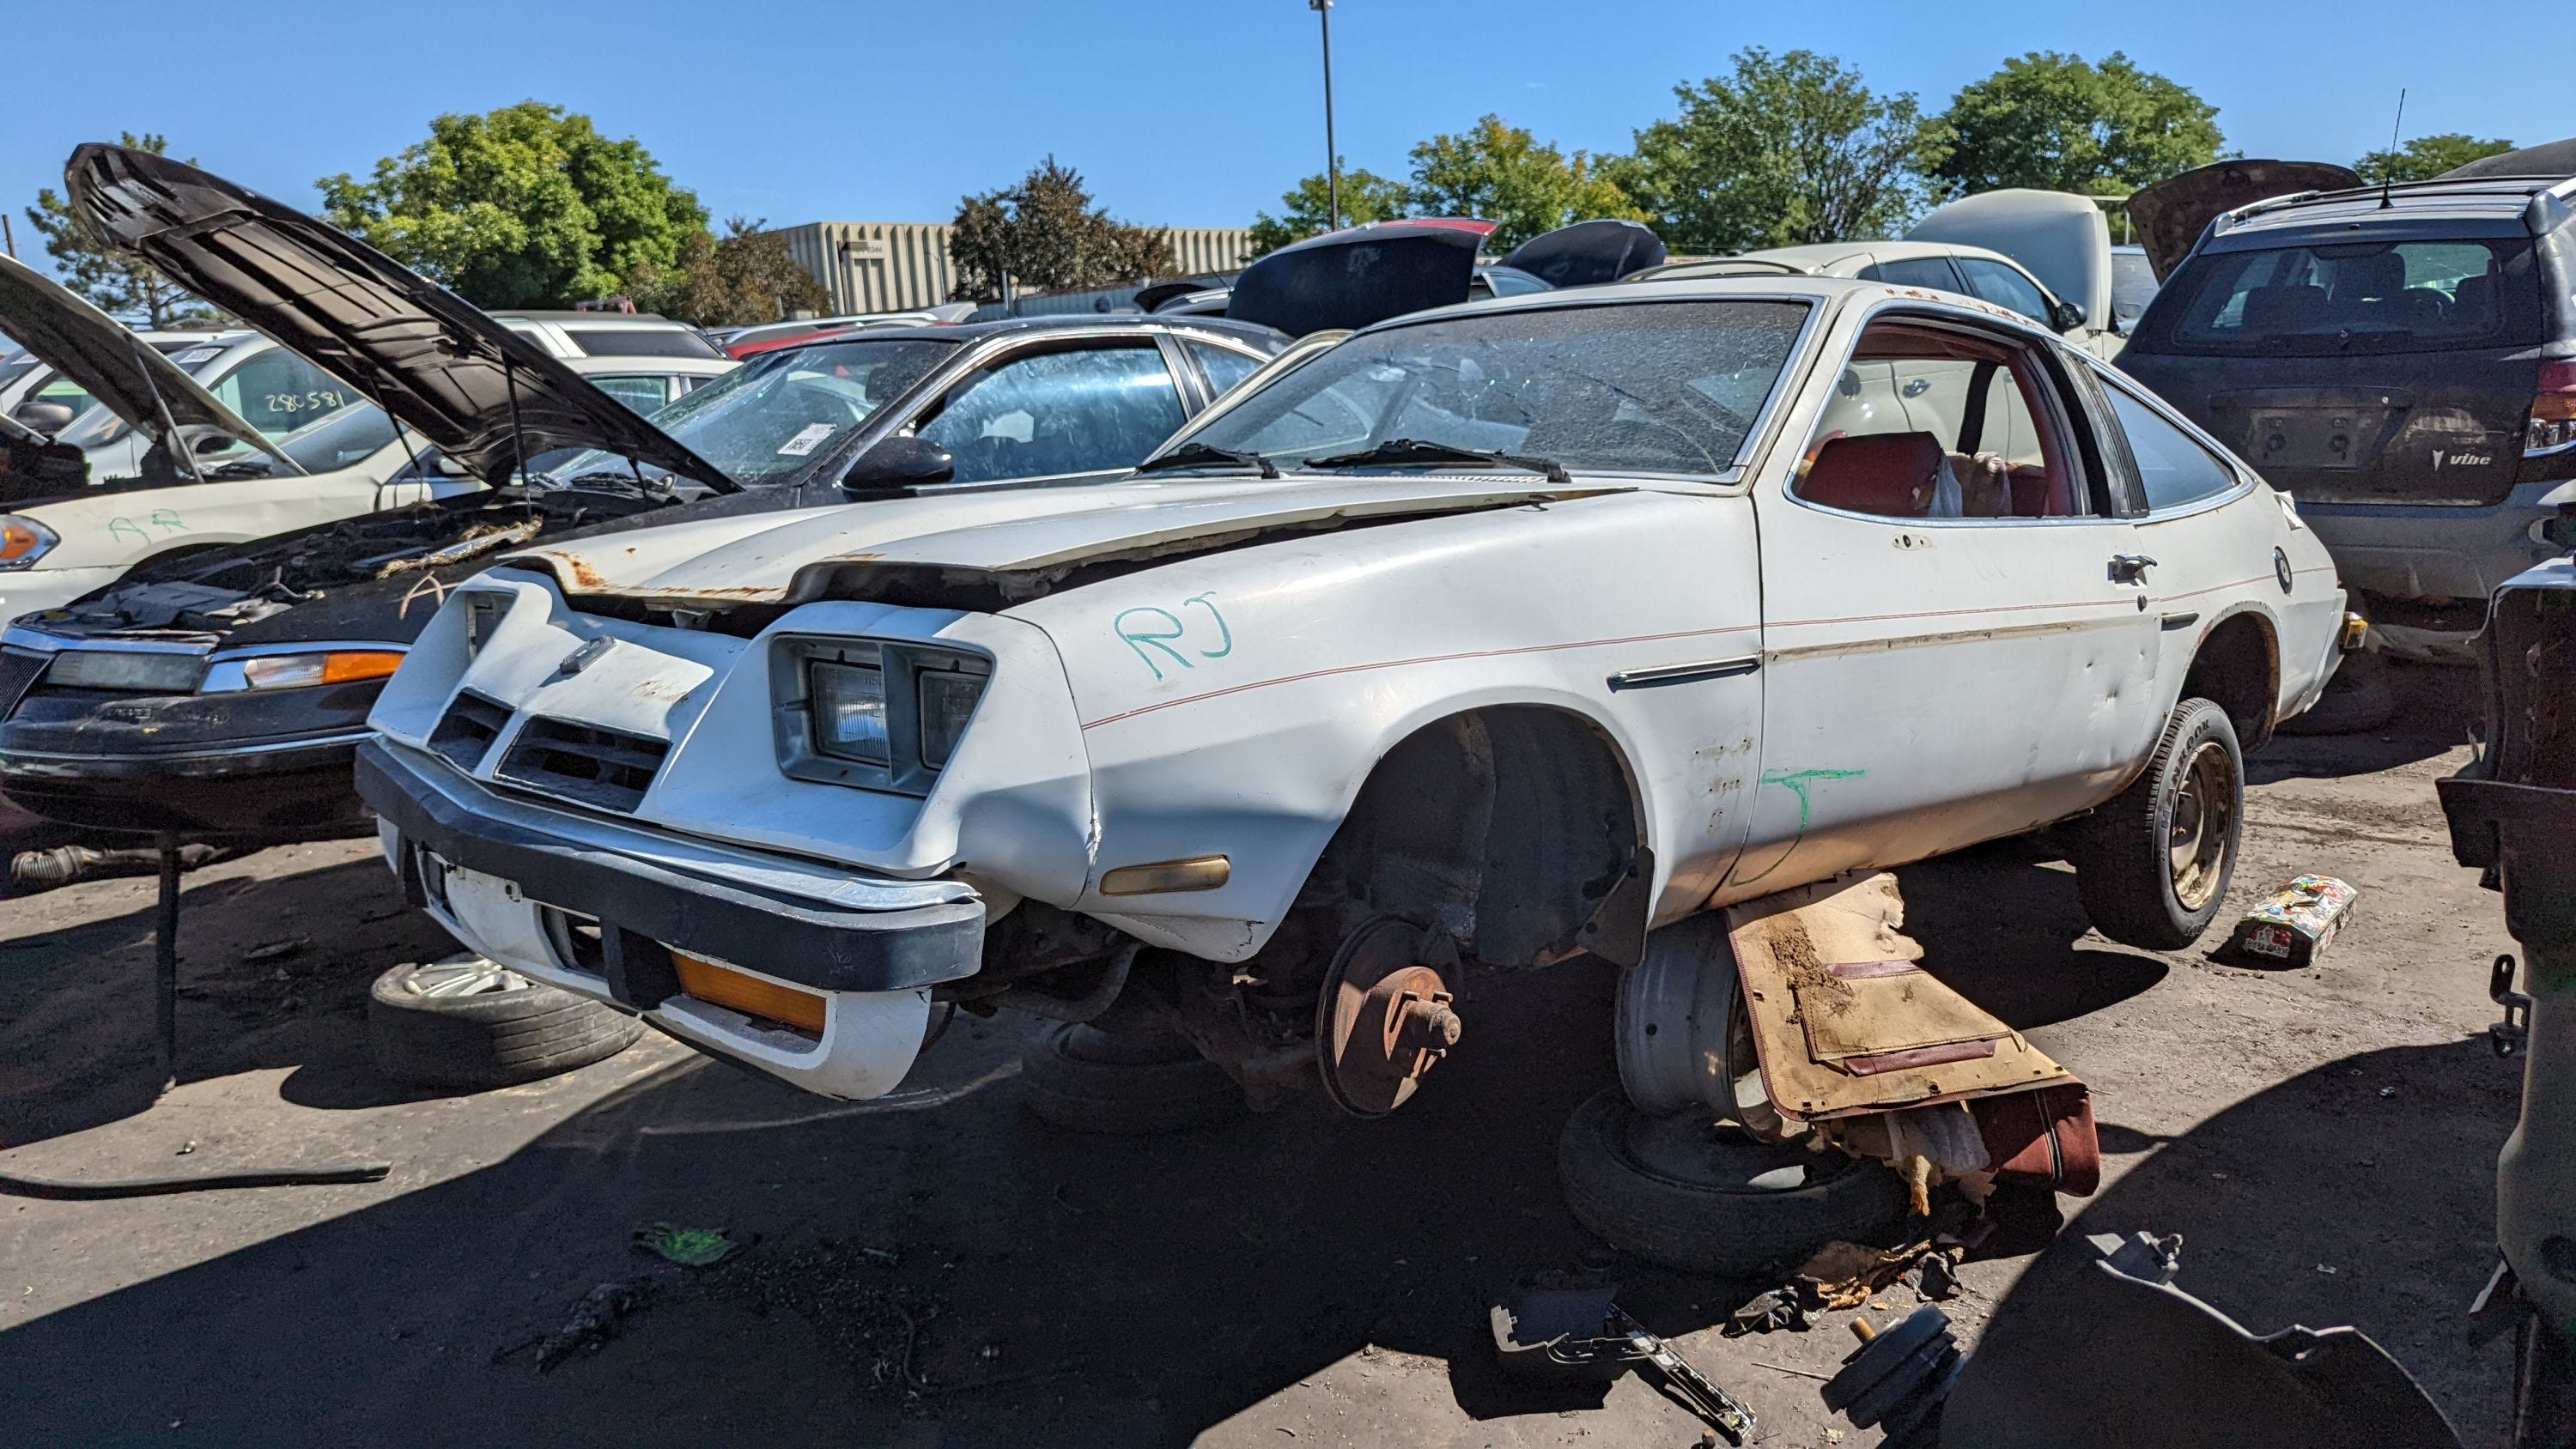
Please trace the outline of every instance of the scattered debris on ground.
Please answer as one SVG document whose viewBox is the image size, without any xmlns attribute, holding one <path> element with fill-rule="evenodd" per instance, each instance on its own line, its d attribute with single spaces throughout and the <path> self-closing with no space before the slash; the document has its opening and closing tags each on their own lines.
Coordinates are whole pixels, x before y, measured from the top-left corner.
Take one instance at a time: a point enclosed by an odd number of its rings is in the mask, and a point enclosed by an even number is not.
<svg viewBox="0 0 2576 1449">
<path fill-rule="evenodd" d="M 2341 879 L 2315 874 L 2300 874 L 2252 908 L 2238 922 L 2215 958 L 2228 962 L 2298 970 L 2312 967 L 2347 921 L 2358 891 Z"/>
</svg>

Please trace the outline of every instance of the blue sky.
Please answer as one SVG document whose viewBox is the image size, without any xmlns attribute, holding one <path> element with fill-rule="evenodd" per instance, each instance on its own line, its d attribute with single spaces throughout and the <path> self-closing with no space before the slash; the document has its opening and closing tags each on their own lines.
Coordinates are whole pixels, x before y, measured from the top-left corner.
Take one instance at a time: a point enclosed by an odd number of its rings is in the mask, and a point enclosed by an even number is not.
<svg viewBox="0 0 2576 1449">
<path fill-rule="evenodd" d="M 1119 4 L 1026 0 L 791 4 L 457 0 L 262 8 L 131 1 L 113 8 L 117 54 L 13 67 L 0 135 L 0 190 L 30 251 L 22 211 L 78 142 L 158 129 L 180 154 L 297 207 L 315 207 L 315 178 L 368 167 L 421 136 L 431 115 L 539 98 L 591 114 L 606 133 L 636 136 L 716 214 L 806 220 L 947 220 L 962 192 L 1006 185 L 1046 152 L 1078 168 L 1119 217 L 1160 226 L 1242 225 L 1323 160 L 1315 18 L 1302 0 L 1120 0 Z M 1875 89 L 1917 92 L 1929 110 L 2013 53 L 2054 48 L 2097 58 L 2115 49 L 2198 90 L 2245 154 L 2347 160 L 2385 141 L 2401 84 L 2409 134 L 2461 130 L 2531 143 L 2576 131 L 2563 80 L 2565 0 L 2454 0 L 2435 8 L 2386 0 L 2184 0 L 2104 6 L 2037 0 L 1759 5 L 1718 0 L 1632 0 L 1614 7 L 1511 0 L 1341 0 L 1333 14 L 1339 139 L 1350 164 L 1401 175 L 1411 143 L 1494 111 L 1569 149 L 1623 150 L 1634 128 L 1671 112 L 1673 84 L 1720 72 L 1738 47 L 1815 48 L 1858 66 Z M 54 16 L 56 42 L 109 23 L 100 10 Z"/>
</svg>

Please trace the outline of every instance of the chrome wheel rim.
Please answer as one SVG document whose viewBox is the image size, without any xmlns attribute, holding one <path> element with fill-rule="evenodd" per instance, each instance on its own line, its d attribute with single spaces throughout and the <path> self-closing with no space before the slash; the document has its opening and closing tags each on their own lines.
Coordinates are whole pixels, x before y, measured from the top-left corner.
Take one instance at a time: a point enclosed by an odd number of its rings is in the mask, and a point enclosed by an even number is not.
<svg viewBox="0 0 2576 1449">
<path fill-rule="evenodd" d="M 2225 747 L 2217 741 L 2204 741 L 2193 750 L 2177 777 L 2168 833 L 2169 866 L 2174 893 L 2185 911 L 2198 911 L 2214 897 L 2222 880 L 2233 835 L 2236 805 L 2231 764 Z"/>
</svg>

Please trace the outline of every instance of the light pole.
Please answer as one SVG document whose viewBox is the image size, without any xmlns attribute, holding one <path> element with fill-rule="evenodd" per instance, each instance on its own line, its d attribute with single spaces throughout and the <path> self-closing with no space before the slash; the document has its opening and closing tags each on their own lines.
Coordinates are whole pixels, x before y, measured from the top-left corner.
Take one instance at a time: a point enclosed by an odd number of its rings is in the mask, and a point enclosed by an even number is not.
<svg viewBox="0 0 2576 1449">
<path fill-rule="evenodd" d="M 1334 0 L 1308 0 L 1309 6 L 1318 14 L 1321 27 L 1325 114 L 1328 157 L 1328 229 L 1339 230 L 1341 225 L 1338 191 L 1338 156 L 1334 138 L 1333 104 L 1330 56 L 1330 38 L 1329 15 Z"/>
</svg>

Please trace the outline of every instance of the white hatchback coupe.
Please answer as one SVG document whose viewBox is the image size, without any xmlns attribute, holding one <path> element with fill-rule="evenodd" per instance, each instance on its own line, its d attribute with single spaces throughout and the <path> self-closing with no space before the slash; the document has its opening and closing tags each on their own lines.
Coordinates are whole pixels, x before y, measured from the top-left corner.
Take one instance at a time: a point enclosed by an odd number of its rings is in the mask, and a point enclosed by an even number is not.
<svg viewBox="0 0 2576 1449">
<path fill-rule="evenodd" d="M 455 591 L 380 698 L 357 772 L 408 892 L 469 945 L 532 977 L 626 1008 L 683 1040 L 831 1097 L 871 1098 L 902 1080 L 941 1012 L 1009 1006 L 1192 1047 L 1256 1096 L 1316 1081 L 1354 1112 L 1389 1111 L 1460 1036 L 1460 978 L 1591 954 L 1634 964 L 1654 935 L 1711 909 L 2064 821 L 2085 904 L 2106 936 L 2168 950 L 2198 938 L 2221 903 L 2241 827 L 2242 753 L 2312 701 L 2337 666 L 2347 617 L 2332 563 L 2285 498 L 2171 410 L 2031 320 L 1972 299 L 1828 278 L 1628 284 L 1470 303 L 1375 325 L 1210 412 L 1125 480 L 1077 486 L 954 487 L 797 514 L 707 519 L 520 553 Z M 1098 1048 L 1084 1070 L 1170 1060 Z"/>
</svg>

